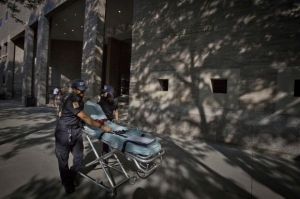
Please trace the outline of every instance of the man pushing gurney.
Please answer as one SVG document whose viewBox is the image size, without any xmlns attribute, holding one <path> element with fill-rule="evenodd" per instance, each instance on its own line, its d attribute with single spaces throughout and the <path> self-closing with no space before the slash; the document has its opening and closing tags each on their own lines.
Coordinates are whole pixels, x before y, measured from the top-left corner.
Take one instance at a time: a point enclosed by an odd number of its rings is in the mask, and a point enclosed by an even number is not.
<svg viewBox="0 0 300 199">
<path fill-rule="evenodd" d="M 76 176 L 81 166 L 83 158 L 83 147 L 82 132 L 83 122 L 92 126 L 96 128 L 100 128 L 105 131 L 110 131 L 111 128 L 108 126 L 102 125 L 96 122 L 89 116 L 85 113 L 84 108 L 84 102 L 88 99 L 83 96 L 87 87 L 84 81 L 80 79 L 75 79 L 72 83 L 71 87 L 73 91 L 67 98 L 64 103 L 60 117 L 55 130 L 55 151 L 59 166 L 59 170 L 62 184 L 64 187 L 67 194 L 72 194 L 75 190 L 75 186 L 79 185 L 76 181 Z M 68 162 L 70 151 L 73 155 L 73 166 L 69 168 Z"/>
<path fill-rule="evenodd" d="M 101 129 L 86 124 L 84 127 L 84 131 L 88 141 L 96 157 L 96 159 L 84 166 L 87 167 L 94 165 L 99 166 L 103 171 L 109 182 L 109 185 L 105 185 L 102 181 L 100 182 L 87 175 L 80 172 L 82 176 L 90 180 L 107 191 L 107 196 L 110 198 L 114 198 L 116 194 L 116 188 L 122 184 L 129 180 L 133 184 L 135 183 L 136 177 L 135 175 L 129 175 L 126 171 L 121 162 L 116 154 L 120 154 L 126 156 L 126 158 L 134 162 L 137 169 L 137 173 L 140 177 L 145 178 L 152 174 L 157 167 L 162 163 L 162 155 L 164 154 L 164 150 L 156 139 L 156 138 L 148 134 L 144 133 L 136 128 L 129 125 L 121 125 L 120 123 L 116 124 L 108 120 L 107 119 L 103 111 L 99 105 L 91 101 L 87 101 L 84 106 L 84 111 L 92 118 L 96 121 L 98 121 L 111 128 L 111 130 L 107 132 Z M 95 138 L 108 145 L 111 151 L 101 157 L 96 150 L 90 138 Z M 124 175 L 124 180 L 115 183 L 110 174 L 109 169 L 112 169 L 121 173 Z M 115 163 L 107 162 L 106 160 L 111 157 L 115 159 Z"/>
</svg>

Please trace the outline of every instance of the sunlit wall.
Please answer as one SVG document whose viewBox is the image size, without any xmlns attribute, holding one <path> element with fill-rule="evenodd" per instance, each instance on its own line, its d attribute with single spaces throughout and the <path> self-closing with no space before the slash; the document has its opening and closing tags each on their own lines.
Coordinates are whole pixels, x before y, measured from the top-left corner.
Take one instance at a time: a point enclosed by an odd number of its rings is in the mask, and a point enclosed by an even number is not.
<svg viewBox="0 0 300 199">
<path fill-rule="evenodd" d="M 129 117 L 132 123 L 145 130 L 161 133 L 181 136 L 192 139 L 197 138 L 203 138 L 220 142 L 226 142 L 246 146 L 295 154 L 299 152 L 300 100 L 299 92 L 300 88 L 300 34 L 298 24 L 300 16 L 300 4 L 293 1 L 259 1 L 255 0 L 237 1 L 210 1 L 182 0 L 170 1 L 152 0 L 154 1 L 134 0 L 133 34 L 130 87 L 130 110 Z"/>
</svg>

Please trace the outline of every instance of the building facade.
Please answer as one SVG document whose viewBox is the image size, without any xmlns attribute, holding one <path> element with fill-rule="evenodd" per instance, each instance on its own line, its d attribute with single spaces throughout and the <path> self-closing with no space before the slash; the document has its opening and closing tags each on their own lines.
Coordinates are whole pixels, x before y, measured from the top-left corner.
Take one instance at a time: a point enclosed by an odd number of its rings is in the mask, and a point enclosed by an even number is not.
<svg viewBox="0 0 300 199">
<path fill-rule="evenodd" d="M 300 100 L 299 96 L 300 66 L 300 30 L 298 25 L 300 20 L 300 6 L 299 1 L 240 1 L 236 0 L 224 1 L 206 0 L 202 1 L 190 0 L 165 1 L 155 0 L 151 1 L 143 0 L 134 1 L 134 8 L 130 89 L 130 117 L 135 124 L 149 131 L 162 133 L 170 135 L 175 134 L 189 139 L 203 138 L 216 141 L 292 154 L 299 155 L 300 140 Z"/>
<path fill-rule="evenodd" d="M 129 121 L 143 130 L 173 135 L 177 135 L 187 139 L 195 139 L 199 138 L 291 154 L 299 156 L 300 140 L 300 31 L 299 27 L 300 9 L 300 1 L 252 1 L 208 1 L 184 0 L 168 1 L 154 0 L 150 1 L 142 0 L 129 1 L 123 5 L 122 1 L 88 0 L 71 1 L 48 1 L 34 12 L 22 9 L 21 17 L 27 22 L 24 26 L 16 23 L 10 18 L 5 21 L 6 8 L 1 6 L 2 24 L 0 28 L 1 52 L 1 89 L 7 93 L 7 98 L 11 98 L 26 101 L 26 96 L 35 96 L 38 107 L 51 102 L 51 91 L 57 84 L 67 89 L 73 78 L 82 78 L 86 80 L 89 87 L 87 95 L 92 96 L 97 95 L 104 84 L 110 84 L 121 91 L 122 83 L 121 79 L 130 77 L 129 102 Z M 62 27 L 69 27 L 68 32 Z"/>
<path fill-rule="evenodd" d="M 27 99 L 35 99 L 36 106 L 43 106 L 48 104 L 52 104 L 53 99 L 52 92 L 56 86 L 60 86 L 65 93 L 70 92 L 70 84 L 73 79 L 80 78 L 85 79 L 89 88 L 87 92 L 87 96 L 92 96 L 99 95 L 103 84 L 108 84 L 115 87 L 118 95 L 121 93 L 121 78 L 129 77 L 131 44 L 132 8 L 133 2 L 120 3 L 116 0 L 109 1 L 107 4 L 105 0 L 98 1 L 78 0 L 59 1 L 49 0 L 44 5 L 40 5 L 38 9 L 31 11 L 17 4 L 15 5 L 22 11 L 16 15 L 24 24 L 16 23 L 14 19 L 10 17 L 10 12 L 5 5 L 1 5 L 1 13 L 8 13 L 8 19 L 0 26 L 1 49 L 1 88 L 6 94 L 6 99 L 16 99 L 26 103 Z M 109 13 L 105 14 L 108 9 Z"/>
</svg>

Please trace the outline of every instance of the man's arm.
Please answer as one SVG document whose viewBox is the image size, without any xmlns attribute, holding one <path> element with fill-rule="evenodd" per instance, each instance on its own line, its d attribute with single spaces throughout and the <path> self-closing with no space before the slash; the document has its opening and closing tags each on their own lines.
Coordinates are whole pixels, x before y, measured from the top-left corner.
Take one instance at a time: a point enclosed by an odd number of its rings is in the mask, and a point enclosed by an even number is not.
<svg viewBox="0 0 300 199">
<path fill-rule="evenodd" d="M 85 111 L 81 111 L 76 115 L 81 119 L 85 122 L 85 123 L 90 125 L 93 126 L 100 128 L 105 131 L 110 131 L 111 129 L 111 127 L 106 125 L 101 125 L 101 124 L 97 122 L 85 113 Z"/>
<path fill-rule="evenodd" d="M 118 121 L 119 119 L 119 113 L 117 108 L 114 112 L 115 116 L 115 120 Z"/>
<path fill-rule="evenodd" d="M 85 97 L 83 97 L 82 100 L 84 102 L 88 102 L 86 101 L 91 100 L 91 98 Z"/>
</svg>

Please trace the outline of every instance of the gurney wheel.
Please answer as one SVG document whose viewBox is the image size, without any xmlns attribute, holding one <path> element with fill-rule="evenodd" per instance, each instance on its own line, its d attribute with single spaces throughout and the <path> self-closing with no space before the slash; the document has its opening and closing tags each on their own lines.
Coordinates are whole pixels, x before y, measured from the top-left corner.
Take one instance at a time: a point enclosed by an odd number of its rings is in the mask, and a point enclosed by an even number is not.
<svg viewBox="0 0 300 199">
<path fill-rule="evenodd" d="M 145 173 L 138 171 L 136 171 L 137 174 L 140 178 L 145 179 L 146 177 Z"/>
<path fill-rule="evenodd" d="M 134 175 L 130 177 L 130 181 L 129 181 L 131 185 L 134 185 L 137 179 L 137 177 L 138 176 Z"/>
<path fill-rule="evenodd" d="M 107 192 L 106 194 L 106 198 L 109 199 L 114 199 L 116 196 L 116 191 L 111 191 L 113 192 Z"/>
</svg>

